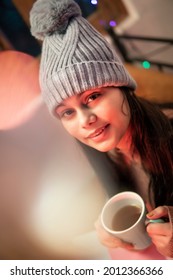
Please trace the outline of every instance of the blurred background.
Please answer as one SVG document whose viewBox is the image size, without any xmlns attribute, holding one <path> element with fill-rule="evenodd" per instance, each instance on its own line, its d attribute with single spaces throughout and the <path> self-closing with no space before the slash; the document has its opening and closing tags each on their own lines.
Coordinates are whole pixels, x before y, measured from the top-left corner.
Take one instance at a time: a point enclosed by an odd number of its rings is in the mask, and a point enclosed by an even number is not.
<svg viewBox="0 0 173 280">
<path fill-rule="evenodd" d="M 141 0 L 84 0 L 76 0 L 82 10 L 83 16 L 87 18 L 96 28 L 106 36 L 111 37 L 114 44 L 119 50 L 125 61 L 134 63 L 139 61 L 143 68 L 148 68 L 155 65 L 165 70 L 172 70 L 173 62 L 173 49 L 172 47 L 173 39 L 172 20 L 173 4 L 171 0 L 153 0 L 149 1 Z M 5 50 L 12 49 L 25 52 L 36 57 L 40 55 L 41 48 L 40 43 L 33 38 L 30 33 L 29 16 L 29 12 L 35 0 L 0 0 L 0 49 Z"/>
<path fill-rule="evenodd" d="M 0 0 L 0 139 L 0 259 L 110 259 L 109 252 L 98 242 L 94 227 L 94 223 L 99 215 L 102 207 L 111 192 L 110 187 L 113 181 L 105 171 L 106 163 L 99 167 L 104 171 L 104 178 L 100 178 L 83 151 L 71 137 L 64 131 L 59 122 L 51 117 L 41 98 L 38 78 L 41 44 L 30 35 L 29 12 L 35 0 Z M 172 104 L 173 100 L 173 31 L 172 24 L 173 0 L 76 0 L 82 10 L 83 16 L 87 18 L 95 28 L 101 32 L 110 43 L 115 51 L 119 53 L 128 70 L 138 83 L 137 94 L 159 103 Z M 114 186 L 113 192 L 118 192 L 118 187 Z"/>
</svg>

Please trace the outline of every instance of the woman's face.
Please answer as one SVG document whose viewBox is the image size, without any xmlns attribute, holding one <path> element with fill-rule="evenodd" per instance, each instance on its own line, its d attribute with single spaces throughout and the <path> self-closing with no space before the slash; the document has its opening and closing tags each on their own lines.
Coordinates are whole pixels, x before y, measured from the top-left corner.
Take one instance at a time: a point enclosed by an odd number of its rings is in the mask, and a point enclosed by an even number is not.
<svg viewBox="0 0 173 280">
<path fill-rule="evenodd" d="M 102 152 L 106 152 L 115 148 L 115 147 L 120 148 L 126 144 L 127 137 L 127 130 L 129 125 L 130 119 L 130 112 L 127 100 L 119 88 L 111 87 L 102 88 L 88 91 L 82 93 L 75 96 L 70 97 L 65 100 L 56 108 L 56 112 L 65 128 L 70 134 L 83 143 L 96 149 Z"/>
</svg>

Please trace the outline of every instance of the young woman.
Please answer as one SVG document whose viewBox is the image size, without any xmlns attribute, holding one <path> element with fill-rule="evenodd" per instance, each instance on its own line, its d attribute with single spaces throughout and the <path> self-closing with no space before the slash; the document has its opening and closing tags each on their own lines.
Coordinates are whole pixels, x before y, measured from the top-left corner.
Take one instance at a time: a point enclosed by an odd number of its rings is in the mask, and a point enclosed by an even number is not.
<svg viewBox="0 0 173 280">
<path fill-rule="evenodd" d="M 30 14 L 32 34 L 37 38 L 43 40 L 43 44 L 40 69 L 40 82 L 43 98 L 51 113 L 61 121 L 67 131 L 81 143 L 104 154 L 108 159 L 118 175 L 117 182 L 124 189 L 132 189 L 141 194 L 146 202 L 149 212 L 147 216 L 152 219 L 165 218 L 167 222 L 163 224 L 148 224 L 147 229 L 148 233 L 159 252 L 168 257 L 173 257 L 173 131 L 170 120 L 164 115 L 158 107 L 140 98 L 135 95 L 136 83 L 126 70 L 115 52 L 101 35 L 82 17 L 79 6 L 73 0 L 38 0 L 34 4 Z M 110 247 L 122 247 L 133 250 L 133 246 L 111 236 L 104 232 L 98 222 L 96 226 L 100 240 L 103 244 Z"/>
</svg>

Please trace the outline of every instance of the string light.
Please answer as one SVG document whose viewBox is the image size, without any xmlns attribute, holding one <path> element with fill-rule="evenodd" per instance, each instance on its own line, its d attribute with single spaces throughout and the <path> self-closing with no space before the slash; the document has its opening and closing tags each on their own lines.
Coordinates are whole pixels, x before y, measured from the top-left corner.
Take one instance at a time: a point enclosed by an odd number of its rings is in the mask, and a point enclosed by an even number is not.
<svg viewBox="0 0 173 280">
<path fill-rule="evenodd" d="M 148 61 L 144 61 L 143 60 L 142 65 L 145 69 L 149 69 L 151 65 L 150 64 Z"/>
<path fill-rule="evenodd" d="M 99 20 L 100 25 L 105 26 L 106 26 L 106 21 L 104 20 Z"/>
<path fill-rule="evenodd" d="M 91 0 L 91 4 L 96 5 L 98 4 L 98 1 L 96 0 Z"/>
<path fill-rule="evenodd" d="M 109 22 L 109 24 L 111 27 L 115 27 L 116 26 L 116 22 L 112 20 Z"/>
</svg>

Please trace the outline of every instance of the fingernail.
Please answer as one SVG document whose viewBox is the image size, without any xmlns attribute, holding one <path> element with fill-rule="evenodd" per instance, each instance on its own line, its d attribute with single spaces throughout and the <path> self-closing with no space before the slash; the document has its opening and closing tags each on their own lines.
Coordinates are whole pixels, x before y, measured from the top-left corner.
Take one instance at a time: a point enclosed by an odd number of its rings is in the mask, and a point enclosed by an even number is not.
<svg viewBox="0 0 173 280">
<path fill-rule="evenodd" d="M 147 212 L 147 217 L 151 217 L 154 216 L 154 212 L 153 211 L 148 213 Z"/>
</svg>

